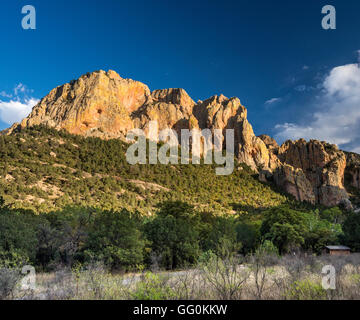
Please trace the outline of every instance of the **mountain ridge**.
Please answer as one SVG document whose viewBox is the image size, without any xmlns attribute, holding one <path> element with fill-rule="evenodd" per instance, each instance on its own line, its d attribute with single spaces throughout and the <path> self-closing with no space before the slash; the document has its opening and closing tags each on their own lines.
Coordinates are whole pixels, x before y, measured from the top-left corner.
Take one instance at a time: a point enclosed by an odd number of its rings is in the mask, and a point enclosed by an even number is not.
<svg viewBox="0 0 360 320">
<path fill-rule="evenodd" d="M 359 171 L 346 170 L 348 160 L 345 154 L 334 145 L 314 140 L 306 141 L 302 139 L 295 141 L 288 140 L 279 147 L 274 139 L 264 135 L 257 137 L 247 118 L 247 110 L 237 97 L 228 98 L 222 95 L 215 95 L 203 101 L 194 102 L 184 89 L 159 89 L 151 92 L 147 85 L 131 79 L 123 79 L 113 70 L 106 72 L 101 70 L 83 75 L 78 79 L 55 88 L 37 104 L 29 115 L 19 124 L 15 124 L 3 133 L 10 134 L 20 130 L 38 125 L 44 125 L 58 130 L 63 129 L 72 134 L 105 139 L 119 138 L 124 140 L 126 133 L 135 128 L 143 129 L 148 136 L 149 121 L 157 121 L 160 129 L 171 128 L 178 132 L 182 129 L 235 129 L 235 155 L 239 163 L 244 163 L 257 173 L 262 182 L 273 182 L 298 200 L 330 206 L 342 204 L 348 209 L 352 208 L 344 183 L 345 170 L 352 178 L 354 188 L 360 188 L 360 183 L 355 183 L 358 179 Z"/>
</svg>

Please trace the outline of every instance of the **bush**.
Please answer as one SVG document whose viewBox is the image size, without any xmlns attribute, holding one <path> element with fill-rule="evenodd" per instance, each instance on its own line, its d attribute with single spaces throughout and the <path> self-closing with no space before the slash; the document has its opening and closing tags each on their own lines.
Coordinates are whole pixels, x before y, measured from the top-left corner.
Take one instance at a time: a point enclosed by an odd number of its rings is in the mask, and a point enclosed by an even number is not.
<svg viewBox="0 0 360 320">
<path fill-rule="evenodd" d="M 21 274 L 18 269 L 8 268 L 0 268 L 0 300 L 11 299 L 14 297 L 14 292 L 16 288 L 16 286 L 21 277 Z"/>
<path fill-rule="evenodd" d="M 131 293 L 131 297 L 136 300 L 171 300 L 176 298 L 176 293 L 168 284 L 168 277 L 155 274 L 148 272 L 142 277 L 141 281 L 137 283 L 135 290 Z"/>
<path fill-rule="evenodd" d="M 250 257 L 250 269 L 252 270 L 255 284 L 254 293 L 253 293 L 256 299 L 262 299 L 263 294 L 266 289 L 266 285 L 268 281 L 268 277 L 269 273 L 267 268 L 274 265 L 278 262 L 278 250 L 271 241 L 266 240 L 264 243 L 259 246 L 256 250 Z"/>
<path fill-rule="evenodd" d="M 215 293 L 216 299 L 229 300 L 240 299 L 242 294 L 243 288 L 249 276 L 248 269 L 240 265 L 245 262 L 244 258 L 234 252 L 233 247 L 234 244 L 226 240 L 220 242 L 220 243 L 216 251 L 221 254 L 216 254 L 211 251 L 204 253 L 201 257 L 199 266 L 202 276 L 205 281 Z"/>
<path fill-rule="evenodd" d="M 320 283 L 316 283 L 306 279 L 307 280 L 296 281 L 292 284 L 289 290 L 286 295 L 287 298 L 293 300 L 326 300 L 327 298 L 327 293 Z"/>
<path fill-rule="evenodd" d="M 29 262 L 28 256 L 21 251 L 22 250 L 13 249 L 9 251 L 5 251 L 0 249 L 0 267 L 5 268 L 21 268 Z"/>
</svg>

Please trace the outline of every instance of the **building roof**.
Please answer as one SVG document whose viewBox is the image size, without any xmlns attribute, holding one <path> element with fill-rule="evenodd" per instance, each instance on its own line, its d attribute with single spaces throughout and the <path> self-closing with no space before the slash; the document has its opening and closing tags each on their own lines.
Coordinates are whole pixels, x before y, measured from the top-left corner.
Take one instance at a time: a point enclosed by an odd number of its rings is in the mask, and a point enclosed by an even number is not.
<svg viewBox="0 0 360 320">
<path fill-rule="evenodd" d="M 332 250 L 350 250 L 350 248 L 346 246 L 338 245 L 329 245 L 331 246 L 326 246 L 327 249 Z"/>
</svg>

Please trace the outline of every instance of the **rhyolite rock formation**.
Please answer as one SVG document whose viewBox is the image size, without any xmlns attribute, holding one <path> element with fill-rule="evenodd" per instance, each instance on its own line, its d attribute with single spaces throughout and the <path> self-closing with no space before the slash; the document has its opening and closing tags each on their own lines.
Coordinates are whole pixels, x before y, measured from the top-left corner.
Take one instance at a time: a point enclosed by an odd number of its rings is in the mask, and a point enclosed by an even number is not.
<svg viewBox="0 0 360 320">
<path fill-rule="evenodd" d="M 323 204 L 329 206 L 334 206 L 342 203 L 346 208 L 351 209 L 351 204 L 349 201 L 349 197 L 344 187 L 344 174 L 346 166 L 346 157 L 344 153 L 337 148 L 337 146 L 315 140 L 306 141 L 302 139 L 295 141 L 288 140 L 279 147 L 274 139 L 266 135 L 261 135 L 260 137 L 266 145 L 272 157 L 278 160 L 276 168 L 271 172 L 264 170 L 260 171 L 259 175 L 259 179 L 264 182 L 272 180 L 287 192 L 293 195 L 300 201 L 306 201 L 315 204 Z"/>
<path fill-rule="evenodd" d="M 334 206 L 341 203 L 350 209 L 351 205 L 349 202 L 347 193 L 344 187 L 344 175 L 346 164 L 346 157 L 344 153 L 337 148 L 337 146 L 315 140 L 306 141 L 303 139 L 295 141 L 287 141 L 277 149 L 277 156 L 283 165 L 274 171 L 274 180 L 280 186 L 284 186 L 285 190 L 294 195 L 300 200 L 305 200 L 315 204 L 316 203 L 324 204 L 328 206 Z"/>
<path fill-rule="evenodd" d="M 259 174 L 259 179 L 265 182 L 271 180 L 299 200 L 332 206 L 343 203 L 350 208 L 347 192 L 344 188 L 344 173 L 347 161 L 344 153 L 332 145 L 314 140 L 307 142 L 305 140 L 289 141 L 280 146 L 271 137 L 264 135 L 256 137 L 247 118 L 247 110 L 236 97 L 230 99 L 220 95 L 195 103 L 184 89 L 165 89 L 152 91 L 143 83 L 128 79 L 123 79 L 114 71 L 107 72 L 100 70 L 82 76 L 78 79 L 54 89 L 37 104 L 27 118 L 3 132 L 9 134 L 23 128 L 41 124 L 58 129 L 64 129 L 73 134 L 99 137 L 104 139 L 117 138 L 124 139 L 128 131 L 135 128 L 143 129 L 147 135 L 150 121 L 157 121 L 160 130 L 170 127 L 179 133 L 181 129 L 234 129 L 235 137 L 235 155 L 239 161 L 248 165 Z M 353 177 L 352 185 L 359 188 L 360 165 L 354 166 L 350 173 Z"/>
<path fill-rule="evenodd" d="M 352 187 L 360 189 L 360 155 L 355 153 L 346 152 L 347 165 L 345 169 L 345 175 L 348 181 L 348 182 Z"/>
<path fill-rule="evenodd" d="M 263 141 L 255 136 L 252 128 L 247 119 L 247 111 L 238 98 L 229 99 L 222 95 L 212 97 L 196 104 L 183 89 L 169 89 L 150 91 L 146 85 L 140 82 L 121 78 L 115 71 L 98 71 L 81 76 L 78 80 L 65 84 L 54 89 L 35 106 L 29 116 L 19 124 L 15 124 L 7 133 L 11 133 L 15 130 L 40 124 L 59 129 L 64 129 L 71 133 L 86 136 L 97 136 L 105 139 L 114 138 L 125 138 L 127 132 L 134 128 L 143 129 L 147 135 L 149 121 L 157 121 L 159 129 L 172 128 L 179 132 L 181 129 L 206 128 L 224 130 L 230 128 L 235 129 L 235 150 L 239 160 L 246 163 L 255 170 L 260 166 L 269 168 L 269 153 Z"/>
<path fill-rule="evenodd" d="M 122 79 L 115 71 L 100 71 L 91 73 L 81 76 L 78 80 L 65 84 L 54 89 L 35 106 L 29 116 L 21 122 L 20 127 L 27 127 L 41 124 L 58 129 L 64 129 L 73 134 L 77 134 L 87 136 L 97 136 L 105 138 L 111 138 L 124 137 L 127 131 L 133 128 L 133 124 L 131 118 L 131 113 L 135 111 L 151 99 L 151 94 L 149 88 L 140 82 L 127 79 Z"/>
</svg>

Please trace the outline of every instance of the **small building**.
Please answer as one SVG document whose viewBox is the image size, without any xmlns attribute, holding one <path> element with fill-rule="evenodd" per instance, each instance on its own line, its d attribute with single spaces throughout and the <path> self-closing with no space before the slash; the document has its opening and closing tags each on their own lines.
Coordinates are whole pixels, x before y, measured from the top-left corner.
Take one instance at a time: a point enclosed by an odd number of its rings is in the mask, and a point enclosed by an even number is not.
<svg viewBox="0 0 360 320">
<path fill-rule="evenodd" d="M 346 246 L 338 245 L 330 245 L 325 247 L 326 253 L 332 255 L 346 255 L 350 254 L 350 248 Z"/>
</svg>

